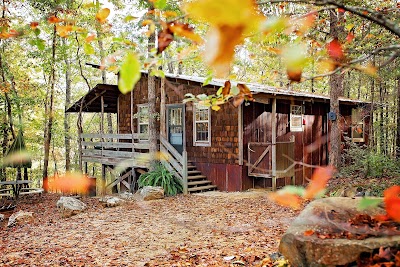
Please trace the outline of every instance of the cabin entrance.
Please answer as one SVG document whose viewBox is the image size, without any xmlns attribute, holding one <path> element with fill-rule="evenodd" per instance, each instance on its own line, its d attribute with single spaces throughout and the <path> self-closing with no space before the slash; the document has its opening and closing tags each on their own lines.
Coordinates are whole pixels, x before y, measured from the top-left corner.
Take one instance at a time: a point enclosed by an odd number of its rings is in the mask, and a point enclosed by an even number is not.
<svg viewBox="0 0 400 267">
<path fill-rule="evenodd" d="M 183 151 L 184 135 L 185 128 L 184 130 L 184 105 L 182 104 L 178 104 L 174 105 L 168 105 L 167 108 L 167 134 L 168 141 L 181 155 Z"/>
</svg>

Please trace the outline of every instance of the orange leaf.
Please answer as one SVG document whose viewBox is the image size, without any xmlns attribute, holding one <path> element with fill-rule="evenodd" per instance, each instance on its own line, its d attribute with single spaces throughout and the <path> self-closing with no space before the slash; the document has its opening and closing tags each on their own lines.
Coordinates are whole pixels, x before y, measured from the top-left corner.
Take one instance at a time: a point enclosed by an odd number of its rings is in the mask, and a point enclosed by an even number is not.
<svg viewBox="0 0 400 267">
<path fill-rule="evenodd" d="M 31 29 L 36 29 L 38 27 L 39 23 L 37 22 L 31 22 L 30 25 Z"/>
<path fill-rule="evenodd" d="M 253 101 L 254 99 L 250 89 L 244 84 L 239 84 L 241 83 L 237 84 L 237 86 L 240 90 L 240 94 L 246 97 L 246 101 L 247 100 Z"/>
<path fill-rule="evenodd" d="M 324 190 L 328 181 L 332 176 L 335 170 L 336 169 L 332 166 L 328 166 L 324 167 L 320 167 L 316 168 L 312 176 L 311 180 L 306 189 L 304 196 L 305 199 L 311 199 L 318 195 L 322 190 Z"/>
<path fill-rule="evenodd" d="M 73 27 L 69 25 L 65 26 L 59 25 L 56 27 L 56 30 L 59 36 L 62 37 L 67 37 L 69 34 L 73 29 Z"/>
<path fill-rule="evenodd" d="M 299 196 L 288 193 L 285 193 L 273 192 L 268 195 L 269 199 L 270 199 L 280 205 L 286 206 L 290 207 L 294 209 L 299 209 L 301 206 L 301 199 Z"/>
<path fill-rule="evenodd" d="M 87 193 L 89 189 L 90 183 L 89 178 L 85 175 L 78 173 L 67 172 L 65 175 L 60 176 L 57 174 L 52 177 L 49 177 L 49 188 L 53 191 L 59 191 L 67 193 Z"/>
<path fill-rule="evenodd" d="M 62 21 L 62 20 L 54 16 L 50 16 L 48 19 L 48 22 L 51 23 L 57 23 Z"/>
<path fill-rule="evenodd" d="M 329 43 L 328 42 L 327 48 L 329 56 L 333 59 L 337 60 L 341 60 L 344 56 L 343 50 L 341 45 L 337 38 L 336 38 Z"/>
<path fill-rule="evenodd" d="M 388 216 L 392 219 L 397 222 L 400 222 L 400 198 L 398 197 L 390 197 L 392 198 L 385 199 L 385 208 Z"/>
<path fill-rule="evenodd" d="M 88 43 L 92 41 L 96 38 L 96 35 L 94 34 L 90 34 L 90 35 L 86 37 L 85 41 Z"/>
<path fill-rule="evenodd" d="M 231 85 L 230 81 L 225 81 L 224 86 L 222 91 L 222 95 L 225 96 L 229 95 L 230 93 Z"/>
<path fill-rule="evenodd" d="M 203 40 L 202 39 L 198 34 L 194 33 L 194 28 L 189 25 L 189 24 L 177 22 L 172 22 L 167 24 L 170 31 L 177 35 L 184 37 L 185 37 L 198 44 L 202 43 Z"/>
<path fill-rule="evenodd" d="M 341 13 L 345 13 L 346 12 L 345 9 L 341 8 L 338 8 L 338 12 Z"/>
<path fill-rule="evenodd" d="M 301 81 L 302 73 L 302 69 L 291 69 L 293 70 L 287 69 L 287 73 L 288 79 L 292 82 L 299 82 Z"/>
<path fill-rule="evenodd" d="M 304 236 L 310 236 L 314 234 L 314 231 L 312 230 L 307 230 L 304 232 Z"/>
<path fill-rule="evenodd" d="M 160 31 L 158 34 L 158 39 L 157 54 L 159 54 L 163 52 L 170 44 L 174 39 L 174 35 L 173 34 L 170 30 L 169 28 L 164 28 L 164 30 Z"/>
<path fill-rule="evenodd" d="M 109 15 L 110 13 L 110 9 L 108 8 L 103 8 L 99 10 L 95 17 L 98 22 L 100 23 L 104 23 Z"/>
<path fill-rule="evenodd" d="M 400 186 L 398 185 L 394 186 L 389 187 L 391 188 L 387 188 L 384 192 L 384 199 L 395 197 L 399 197 L 400 193 Z"/>
</svg>

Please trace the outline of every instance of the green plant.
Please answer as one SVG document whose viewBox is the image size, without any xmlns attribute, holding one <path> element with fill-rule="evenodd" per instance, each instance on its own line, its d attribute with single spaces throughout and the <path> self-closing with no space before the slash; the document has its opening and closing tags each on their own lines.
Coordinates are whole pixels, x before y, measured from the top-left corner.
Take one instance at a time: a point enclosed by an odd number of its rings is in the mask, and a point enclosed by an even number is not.
<svg viewBox="0 0 400 267">
<path fill-rule="evenodd" d="M 146 186 L 159 186 L 163 188 L 166 195 L 171 196 L 175 195 L 182 192 L 183 188 L 180 179 L 176 177 L 164 167 L 161 163 L 157 163 L 153 171 L 148 172 L 140 175 L 138 182 L 139 188 Z"/>
</svg>

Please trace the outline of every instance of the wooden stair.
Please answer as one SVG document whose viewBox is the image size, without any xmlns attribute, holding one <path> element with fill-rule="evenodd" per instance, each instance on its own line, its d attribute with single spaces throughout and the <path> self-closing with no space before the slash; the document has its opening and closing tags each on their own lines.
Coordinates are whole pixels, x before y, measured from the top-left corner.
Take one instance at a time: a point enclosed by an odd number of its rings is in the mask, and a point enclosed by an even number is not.
<svg viewBox="0 0 400 267">
<path fill-rule="evenodd" d="M 209 180 L 208 180 L 206 176 L 201 174 L 192 163 L 188 163 L 188 193 L 197 193 L 207 191 L 213 191 L 217 189 L 217 186 L 212 184 L 213 183 Z"/>
</svg>

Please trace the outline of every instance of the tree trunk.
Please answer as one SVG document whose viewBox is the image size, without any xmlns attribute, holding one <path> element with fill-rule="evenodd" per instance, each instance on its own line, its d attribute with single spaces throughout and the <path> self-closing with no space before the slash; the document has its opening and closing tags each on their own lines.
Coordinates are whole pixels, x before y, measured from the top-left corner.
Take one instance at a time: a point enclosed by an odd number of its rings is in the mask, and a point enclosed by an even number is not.
<svg viewBox="0 0 400 267">
<path fill-rule="evenodd" d="M 397 127 L 396 144 L 396 158 L 399 159 L 400 159 L 400 76 L 398 76 L 397 79 Z"/>
<path fill-rule="evenodd" d="M 150 76 L 151 70 L 149 70 L 148 81 L 148 103 L 149 125 L 149 142 L 150 164 L 150 170 L 152 170 L 156 161 L 156 154 L 158 150 L 157 147 L 157 137 L 158 135 L 156 117 L 156 81 L 155 76 Z M 148 39 L 148 46 L 149 56 L 151 51 L 155 46 L 156 36 L 153 32 Z M 154 9 L 151 3 L 150 11 Z"/>
<path fill-rule="evenodd" d="M 337 116 L 336 120 L 331 121 L 330 144 L 329 160 L 329 164 L 339 169 L 340 165 L 341 141 L 340 121 L 339 98 L 343 93 L 343 85 L 344 75 L 340 73 L 335 73 L 330 78 L 330 111 L 335 113 Z M 342 26 L 339 25 L 343 18 L 343 14 L 334 10 L 330 10 L 330 33 L 331 37 L 339 39 L 341 31 L 343 31 Z"/>
<path fill-rule="evenodd" d="M 52 47 L 52 55 L 51 68 L 50 79 L 49 98 L 49 102 L 47 108 L 48 119 L 45 123 L 44 140 L 44 153 L 43 176 L 43 189 L 47 192 L 49 188 L 48 179 L 48 173 L 49 157 L 50 149 L 52 134 L 52 130 L 54 113 L 53 108 L 54 102 L 55 80 L 55 72 L 56 50 L 56 27 L 55 25 L 53 30 Z"/>
<path fill-rule="evenodd" d="M 64 115 L 64 131 L 65 153 L 65 168 L 68 172 L 71 168 L 71 151 L 70 138 L 71 140 L 70 134 L 69 113 L 65 112 Z M 65 53 L 64 58 L 65 56 L 65 63 L 66 67 L 65 76 L 66 81 L 65 94 L 65 111 L 68 109 L 71 103 L 71 64 L 68 53 Z M 64 46 L 66 47 L 66 39 L 63 39 Z"/>
</svg>

